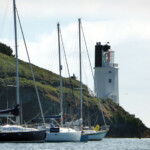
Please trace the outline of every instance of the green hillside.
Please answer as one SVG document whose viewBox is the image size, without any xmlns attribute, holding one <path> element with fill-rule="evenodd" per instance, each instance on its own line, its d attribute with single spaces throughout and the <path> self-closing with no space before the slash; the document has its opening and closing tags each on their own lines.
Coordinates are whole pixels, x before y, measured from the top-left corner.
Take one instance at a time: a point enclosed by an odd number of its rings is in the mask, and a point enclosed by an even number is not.
<svg viewBox="0 0 150 150">
<path fill-rule="evenodd" d="M 132 115 L 127 112 L 120 106 L 114 103 L 110 100 L 105 101 L 101 100 L 102 106 L 106 120 L 106 124 L 110 125 L 110 130 L 107 136 L 110 137 L 150 137 L 150 130 L 143 124 L 141 120 Z M 60 113 L 60 106 L 59 89 L 60 91 L 59 82 L 59 76 L 52 72 L 38 67 L 33 64 L 33 69 L 42 105 L 44 114 L 46 116 L 58 114 Z M 10 56 L 7 52 L 7 47 L 5 44 L 5 50 L 0 42 L 0 109 L 11 108 L 15 106 L 16 102 L 16 90 L 15 86 L 16 78 L 16 72 L 15 57 L 11 54 Z M 22 122 L 25 123 L 29 121 L 33 123 L 34 122 L 39 122 L 41 121 L 39 113 L 39 108 L 31 73 L 30 68 L 28 63 L 19 60 L 19 67 L 20 95 L 21 103 L 23 107 L 23 115 L 22 113 L 23 118 Z M 78 119 L 78 111 L 80 114 L 80 94 L 78 89 L 80 85 L 78 80 L 71 79 L 72 85 L 70 85 L 70 79 L 66 78 L 63 78 L 63 101 L 64 99 L 63 105 L 65 117 L 65 121 L 69 121 L 73 118 L 74 119 Z M 104 125 L 102 118 L 101 112 L 98 107 L 98 102 L 97 98 L 92 96 L 89 94 L 87 86 L 83 85 L 83 107 L 84 125 L 95 125 L 97 124 Z M 1 123 L 5 123 L 6 119 L 1 118 Z M 74 90 L 74 96 L 72 93 L 71 86 Z"/>
</svg>

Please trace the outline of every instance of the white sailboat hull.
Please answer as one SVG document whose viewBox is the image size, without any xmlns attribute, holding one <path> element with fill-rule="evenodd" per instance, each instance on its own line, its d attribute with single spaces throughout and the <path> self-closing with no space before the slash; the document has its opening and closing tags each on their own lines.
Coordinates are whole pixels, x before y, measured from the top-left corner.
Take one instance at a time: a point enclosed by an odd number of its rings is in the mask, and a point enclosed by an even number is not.
<svg viewBox="0 0 150 150">
<path fill-rule="evenodd" d="M 98 141 L 102 140 L 105 136 L 107 132 L 107 130 L 97 131 L 97 132 L 93 130 L 86 130 L 88 131 L 84 130 L 84 132 L 87 136 L 88 134 L 88 140 L 91 141 Z"/>
<path fill-rule="evenodd" d="M 45 141 L 48 142 L 79 142 L 81 137 L 81 131 L 77 131 L 70 128 L 60 128 L 60 132 L 53 132 L 47 131 L 46 133 L 46 137 Z"/>
</svg>

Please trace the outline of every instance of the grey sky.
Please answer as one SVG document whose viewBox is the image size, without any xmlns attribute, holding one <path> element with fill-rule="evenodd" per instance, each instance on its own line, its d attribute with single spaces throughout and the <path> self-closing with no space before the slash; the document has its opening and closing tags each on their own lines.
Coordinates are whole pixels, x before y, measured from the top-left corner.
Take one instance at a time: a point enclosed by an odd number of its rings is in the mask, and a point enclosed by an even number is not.
<svg viewBox="0 0 150 150">
<path fill-rule="evenodd" d="M 57 51 L 57 34 L 56 25 L 58 21 L 60 22 L 70 69 L 71 73 L 75 73 L 78 77 L 78 32 L 77 18 L 81 17 L 83 21 L 82 22 L 86 37 L 92 63 L 94 66 L 94 46 L 96 42 L 101 41 L 104 45 L 108 40 L 112 48 L 115 52 L 115 62 L 119 64 L 119 77 L 120 105 L 124 107 L 128 111 L 133 114 L 142 119 L 145 124 L 150 127 L 150 121 L 149 117 L 150 111 L 149 107 L 150 105 L 150 51 L 149 45 L 150 37 L 150 0 L 91 0 L 54 0 L 16 0 L 17 7 L 21 18 L 29 50 L 31 61 L 35 64 L 39 66 L 58 73 L 57 66 L 58 66 Z M 0 0 L 0 41 L 5 42 L 13 47 L 13 29 L 12 6 L 12 0 L 5 0 L 7 1 Z M 83 64 L 84 68 L 83 73 L 83 77 L 84 83 L 88 85 L 93 90 L 93 83 L 90 72 L 88 68 L 87 57 L 85 51 L 85 47 L 83 44 Z M 18 35 L 19 41 L 19 57 L 24 60 L 26 60 L 24 49 L 20 34 Z M 63 75 L 67 77 L 65 64 L 64 66 Z"/>
</svg>

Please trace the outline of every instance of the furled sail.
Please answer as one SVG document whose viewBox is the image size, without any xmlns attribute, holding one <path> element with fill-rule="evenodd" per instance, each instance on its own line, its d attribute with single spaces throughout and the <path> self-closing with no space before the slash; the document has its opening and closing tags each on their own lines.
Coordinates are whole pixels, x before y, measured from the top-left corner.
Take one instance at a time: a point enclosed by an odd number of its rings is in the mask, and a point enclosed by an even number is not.
<svg viewBox="0 0 150 150">
<path fill-rule="evenodd" d="M 18 116 L 20 111 L 20 106 L 17 104 L 15 107 L 15 108 L 10 109 L 0 110 L 0 116 L 10 116 L 8 115 Z"/>
</svg>

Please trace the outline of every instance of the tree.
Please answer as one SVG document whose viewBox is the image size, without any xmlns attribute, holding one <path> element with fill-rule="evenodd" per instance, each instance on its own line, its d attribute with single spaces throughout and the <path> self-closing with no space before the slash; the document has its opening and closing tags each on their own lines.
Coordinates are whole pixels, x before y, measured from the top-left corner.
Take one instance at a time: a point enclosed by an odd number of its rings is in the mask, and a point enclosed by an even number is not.
<svg viewBox="0 0 150 150">
<path fill-rule="evenodd" d="M 0 52 L 5 54 L 9 56 L 14 56 L 12 55 L 13 51 L 12 48 L 8 46 L 7 45 L 0 42 Z"/>
</svg>

